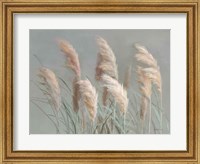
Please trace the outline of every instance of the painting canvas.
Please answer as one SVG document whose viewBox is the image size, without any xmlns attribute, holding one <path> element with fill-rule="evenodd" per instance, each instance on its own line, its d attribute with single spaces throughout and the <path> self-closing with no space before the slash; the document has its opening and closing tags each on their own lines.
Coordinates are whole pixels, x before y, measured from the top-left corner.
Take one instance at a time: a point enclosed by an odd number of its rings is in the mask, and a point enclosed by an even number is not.
<svg viewBox="0 0 200 164">
<path fill-rule="evenodd" d="M 30 89 L 29 94 L 30 104 L 29 121 L 30 119 L 29 130 L 30 134 L 135 134 L 170 134 L 170 30 L 166 29 L 83 29 L 72 30 L 74 29 L 53 30 L 45 29 L 33 29 L 29 31 L 29 51 L 30 67 L 29 71 L 30 79 Z"/>
</svg>

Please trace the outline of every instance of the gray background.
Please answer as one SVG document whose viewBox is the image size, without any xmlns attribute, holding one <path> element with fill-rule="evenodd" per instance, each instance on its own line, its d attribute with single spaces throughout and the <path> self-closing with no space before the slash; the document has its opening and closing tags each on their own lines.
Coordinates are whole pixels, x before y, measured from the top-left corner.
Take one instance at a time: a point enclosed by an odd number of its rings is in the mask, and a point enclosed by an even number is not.
<svg viewBox="0 0 200 164">
<path fill-rule="evenodd" d="M 98 47 L 96 43 L 96 36 L 100 36 L 104 38 L 109 44 L 112 48 L 116 56 L 118 68 L 119 76 L 119 82 L 123 84 L 124 74 L 128 65 L 133 61 L 133 70 L 136 65 L 134 57 L 136 50 L 133 46 L 135 42 L 145 46 L 153 55 L 157 60 L 160 67 L 162 77 L 163 85 L 163 107 L 166 113 L 168 120 L 170 116 L 170 30 L 154 30 L 149 30 L 30 30 L 30 98 L 35 97 L 43 97 L 36 87 L 33 82 L 37 82 L 38 80 L 37 73 L 38 75 L 38 69 L 42 66 L 33 55 L 37 55 L 44 66 L 49 68 L 54 71 L 58 75 L 66 78 L 66 80 L 71 81 L 73 80 L 73 74 L 64 67 L 66 59 L 60 51 L 58 46 L 56 42 L 57 39 L 63 39 L 67 40 L 71 43 L 78 53 L 81 66 L 83 80 L 86 74 L 93 81 L 95 81 L 94 78 L 95 73 L 96 59 L 98 51 Z M 54 127 L 47 117 L 40 112 L 31 102 L 30 104 L 30 134 L 46 134 L 55 133 Z M 138 88 L 138 86 L 133 80 L 133 87 Z M 131 75 L 136 76 L 134 72 Z M 132 77 L 135 81 L 136 77 Z"/>
</svg>

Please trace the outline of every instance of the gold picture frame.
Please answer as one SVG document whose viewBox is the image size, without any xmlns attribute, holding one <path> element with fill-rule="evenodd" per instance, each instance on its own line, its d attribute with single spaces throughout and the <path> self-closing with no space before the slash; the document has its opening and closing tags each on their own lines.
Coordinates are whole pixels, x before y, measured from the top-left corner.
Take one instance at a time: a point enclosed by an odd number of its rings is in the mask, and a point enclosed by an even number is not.
<svg viewBox="0 0 200 164">
<path fill-rule="evenodd" d="M 200 44 L 199 46 L 200 32 L 197 30 L 200 29 L 200 0 L 112 0 L 108 1 L 104 0 L 74 0 L 28 0 L 0 0 L 0 18 L 1 22 L 0 27 L 0 47 L 1 52 L 0 59 L 0 87 L 1 91 L 0 108 L 0 130 L 0 161 L 3 163 L 38 163 L 42 162 L 51 163 L 81 163 L 85 162 L 89 163 L 108 162 L 117 163 L 121 162 L 128 163 L 136 162 L 137 163 L 160 163 L 164 162 L 173 163 L 200 163 L 200 158 L 198 154 L 200 154 L 200 129 L 199 122 L 200 115 L 199 104 L 200 98 L 198 93 L 200 93 L 199 71 L 200 59 Z M 187 151 L 50 151 L 14 151 L 13 146 L 13 68 L 13 15 L 16 13 L 186 13 L 187 15 L 187 135 Z"/>
</svg>

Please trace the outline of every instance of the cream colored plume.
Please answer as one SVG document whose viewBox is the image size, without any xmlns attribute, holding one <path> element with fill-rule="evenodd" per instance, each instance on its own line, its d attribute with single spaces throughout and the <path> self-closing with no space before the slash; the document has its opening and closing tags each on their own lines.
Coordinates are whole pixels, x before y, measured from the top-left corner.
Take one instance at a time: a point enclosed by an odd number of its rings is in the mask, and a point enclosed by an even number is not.
<svg viewBox="0 0 200 164">
<path fill-rule="evenodd" d="M 126 113 L 128 105 L 127 91 L 125 90 L 124 89 L 122 85 L 120 85 L 118 81 L 109 76 L 105 74 L 103 75 L 102 76 L 103 86 L 107 88 L 108 92 L 112 95 L 119 107 L 121 112 L 124 113 Z"/>
<path fill-rule="evenodd" d="M 79 89 L 81 97 L 81 98 L 83 101 L 85 105 L 86 106 L 90 116 L 90 118 L 93 122 L 94 121 L 96 116 L 97 110 L 97 106 L 98 96 L 96 92 L 96 90 L 92 85 L 88 79 L 84 80 L 80 80 L 78 83 L 79 85 Z"/>
<path fill-rule="evenodd" d="M 51 99 L 51 101 L 56 111 L 59 111 L 61 103 L 61 97 L 60 88 L 58 82 L 58 81 L 55 74 L 54 73 L 54 72 L 47 68 L 44 68 L 44 67 L 39 70 L 39 77 L 43 79 L 44 81 L 44 85 L 48 88 L 46 88 L 48 92 L 48 95 Z"/>
<path fill-rule="evenodd" d="M 158 69 L 152 68 L 145 68 L 143 69 L 145 73 L 145 74 L 157 87 L 159 92 L 161 93 L 162 91 L 162 84 L 161 75 L 159 69 L 159 67 L 156 68 Z"/>
<path fill-rule="evenodd" d="M 158 67 L 157 62 L 153 57 L 146 49 L 146 48 L 137 44 L 135 45 L 137 50 L 138 50 L 138 52 L 135 56 L 137 61 L 138 61 L 144 64 L 148 65 L 148 67 L 147 68 L 143 68 L 143 72 L 145 72 L 145 74 L 157 87 L 159 92 L 162 93 L 162 81 L 160 71 L 159 65 Z"/>
<path fill-rule="evenodd" d="M 141 99 L 140 112 L 140 117 L 143 121 L 144 120 L 147 112 L 148 104 L 149 104 L 148 101 L 149 100 L 151 99 L 151 95 L 152 91 L 151 86 L 152 88 L 151 83 L 151 79 L 149 79 L 145 73 L 145 72 L 142 67 L 140 67 L 138 66 L 136 71 L 138 76 L 138 81 L 140 84 L 140 91 L 142 95 Z"/>
<path fill-rule="evenodd" d="M 77 76 L 80 77 L 81 73 L 79 60 L 78 55 L 76 51 L 73 47 L 69 42 L 62 40 L 60 40 L 58 41 L 61 51 L 66 55 L 67 59 L 67 63 L 68 67 L 72 69 Z"/>
<path fill-rule="evenodd" d="M 67 59 L 67 64 L 70 69 L 75 73 L 75 76 L 73 82 L 73 97 L 72 95 L 73 103 L 73 110 L 76 112 L 78 112 L 79 108 L 79 103 L 80 97 L 79 92 L 79 88 L 77 84 L 77 83 L 80 79 L 81 75 L 80 65 L 78 55 L 76 51 L 73 47 L 69 42 L 62 40 L 60 40 L 58 41 L 61 51 L 66 55 Z"/>
<path fill-rule="evenodd" d="M 97 39 L 97 43 L 99 47 L 100 50 L 99 51 L 97 59 L 96 74 L 96 79 L 99 80 L 100 80 L 102 74 L 106 74 L 110 76 L 115 79 L 118 79 L 118 74 L 116 60 L 115 56 L 112 50 L 108 44 L 103 38 L 99 37 Z"/>
<path fill-rule="evenodd" d="M 151 90 L 151 86 L 152 88 L 151 84 L 151 80 L 146 74 L 144 70 L 144 68 L 138 66 L 137 68 L 137 72 L 136 70 L 138 77 L 138 81 L 141 85 L 140 86 L 140 90 L 143 96 L 144 96 L 148 99 L 150 99 L 152 91 Z"/>
<path fill-rule="evenodd" d="M 153 58 L 152 54 L 148 52 L 144 46 L 140 46 L 139 44 L 135 44 L 135 46 L 138 51 L 138 52 L 135 56 L 137 61 L 139 61 L 144 64 L 146 64 L 152 67 L 155 67 L 156 69 L 157 65 L 157 61 Z"/>
</svg>

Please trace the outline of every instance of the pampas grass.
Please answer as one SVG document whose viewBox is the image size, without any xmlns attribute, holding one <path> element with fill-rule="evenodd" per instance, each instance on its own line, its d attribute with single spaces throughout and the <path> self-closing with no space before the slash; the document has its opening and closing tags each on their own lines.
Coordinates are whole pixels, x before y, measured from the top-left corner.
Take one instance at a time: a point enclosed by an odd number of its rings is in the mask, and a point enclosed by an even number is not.
<svg viewBox="0 0 200 164">
<path fill-rule="evenodd" d="M 46 97 L 34 97 L 32 102 L 52 121 L 56 128 L 57 133 L 78 134 L 83 134 L 87 133 L 96 134 L 123 134 L 136 134 L 140 133 L 140 129 L 144 134 L 147 128 L 149 133 L 154 132 L 158 129 L 157 124 L 162 118 L 162 113 L 158 113 L 162 110 L 162 99 L 161 102 L 161 108 L 160 106 L 158 93 L 162 97 L 162 81 L 159 67 L 153 55 L 149 53 L 145 47 L 136 44 L 137 53 L 135 58 L 138 63 L 136 70 L 139 86 L 139 93 L 135 91 L 135 81 L 132 81 L 132 63 L 128 64 L 124 77 L 123 86 L 118 79 L 118 73 L 115 55 L 105 39 L 98 37 L 97 42 L 99 49 L 97 57 L 96 70 L 95 77 L 102 85 L 103 90 L 102 95 L 102 101 L 98 102 L 98 94 L 95 88 L 88 79 L 82 80 L 81 75 L 81 71 L 78 54 L 71 44 L 67 41 L 59 40 L 59 44 L 60 50 L 64 53 L 68 67 L 73 72 L 73 77 L 72 88 L 69 87 L 69 82 L 65 81 L 63 77 L 59 77 L 60 83 L 59 85 L 55 73 L 49 69 L 42 67 L 39 72 L 39 76 L 43 81 L 39 85 L 35 84 Z M 51 106 L 52 110 L 43 110 L 43 106 L 39 105 L 34 101 Z M 162 120 L 159 126 L 162 131 Z M 146 117 L 149 112 L 149 119 Z M 62 98 L 61 95 L 61 88 L 62 90 Z M 154 112 L 152 116 L 150 114 Z"/>
<path fill-rule="evenodd" d="M 138 44 L 135 44 L 135 48 L 136 48 L 138 52 L 135 56 L 137 61 L 141 62 L 141 63 L 149 65 L 151 67 L 155 67 L 156 69 L 157 65 L 157 62 L 153 57 L 151 53 L 149 53 L 145 47 Z"/>
<path fill-rule="evenodd" d="M 112 50 L 106 41 L 106 40 L 100 37 L 97 38 L 97 43 L 99 47 L 99 51 L 98 56 L 96 70 L 96 80 L 101 79 L 101 75 L 106 74 L 115 79 L 118 79 L 118 74 L 116 60 L 115 56 Z"/>
<path fill-rule="evenodd" d="M 59 41 L 59 45 L 62 52 L 66 55 L 67 59 L 67 65 L 75 74 L 75 76 L 73 82 L 73 98 L 72 96 L 73 102 L 73 110 L 76 112 L 78 112 L 79 108 L 79 102 L 80 98 L 79 93 L 79 88 L 77 84 L 77 83 L 80 79 L 81 75 L 81 71 L 80 66 L 78 55 L 76 51 L 73 47 L 68 41 L 60 40 Z"/>
<path fill-rule="evenodd" d="M 99 47 L 99 52 L 97 57 L 96 74 L 95 76 L 97 81 L 101 80 L 101 76 L 104 74 L 106 74 L 115 79 L 118 79 L 118 72 L 117 68 L 116 59 L 114 54 L 112 50 L 106 41 L 106 40 L 100 37 L 97 38 L 97 43 Z M 106 102 L 108 98 L 109 95 L 106 87 L 103 88 L 103 93 L 102 97 L 103 105 L 106 106 Z"/>
<path fill-rule="evenodd" d="M 60 40 L 58 41 L 60 48 L 60 50 L 66 55 L 67 59 L 67 65 L 79 78 L 81 74 L 80 65 L 77 52 L 76 51 L 73 47 L 68 41 Z"/>
<path fill-rule="evenodd" d="M 108 91 L 113 97 L 117 103 L 120 109 L 121 113 L 126 113 L 128 105 L 128 101 L 127 94 L 126 90 L 124 89 L 122 85 L 120 85 L 118 81 L 105 74 L 103 75 L 102 76 L 103 86 L 107 88 Z"/>
<path fill-rule="evenodd" d="M 61 102 L 61 97 L 60 88 L 58 82 L 58 81 L 55 74 L 54 73 L 54 72 L 47 68 L 44 67 L 40 69 L 39 72 L 38 76 L 43 79 L 44 83 L 45 87 L 46 85 L 46 90 L 48 91 L 47 96 L 49 96 L 52 104 L 54 107 L 55 111 L 57 111 L 58 112 L 60 108 Z"/>
<path fill-rule="evenodd" d="M 148 105 L 147 104 L 146 106 L 146 101 L 143 100 L 147 99 L 145 100 L 150 100 L 152 91 L 151 88 L 151 80 L 147 77 L 143 68 L 138 66 L 137 69 L 138 81 L 140 84 L 140 91 L 142 95 L 141 107 L 140 112 L 140 116 L 143 122 L 145 119 L 145 118 L 147 110 Z M 145 101 L 145 104 L 142 103 L 144 103 Z"/>
<path fill-rule="evenodd" d="M 40 88 L 47 98 L 48 102 L 49 103 L 51 107 L 53 112 L 56 119 L 57 124 L 50 118 L 50 119 L 56 127 L 57 133 L 61 133 L 59 131 L 58 125 L 59 127 L 58 112 L 60 111 L 61 105 L 61 96 L 60 87 L 56 76 L 54 72 L 47 68 L 43 67 L 39 69 L 39 71 L 38 76 L 44 81 L 39 84 L 41 84 L 47 89 L 45 90 L 44 90 Z M 38 106 L 40 110 L 44 113 L 46 113 L 37 105 L 35 106 Z M 49 119 L 49 116 L 47 114 L 46 115 Z"/>
<path fill-rule="evenodd" d="M 97 110 L 97 104 L 98 96 L 96 92 L 96 89 L 92 86 L 91 82 L 87 79 L 88 80 L 81 80 L 78 82 L 80 94 L 81 95 L 81 99 L 82 99 L 85 105 L 86 106 L 89 113 L 90 118 L 93 123 L 94 121 L 96 116 Z"/>
<path fill-rule="evenodd" d="M 151 80 L 147 77 L 143 68 L 138 66 L 137 71 L 138 77 L 138 81 L 140 84 L 140 92 L 142 95 L 141 99 L 140 112 L 140 117 L 142 121 L 142 131 L 144 131 L 144 123 L 147 111 L 148 105 L 149 107 L 149 117 L 151 117 L 151 96 L 152 92 L 151 85 Z M 149 134 L 150 132 L 150 123 L 149 125 Z"/>
<path fill-rule="evenodd" d="M 158 65 L 157 66 L 157 62 L 154 58 L 151 53 L 149 53 L 147 49 L 143 46 L 136 44 L 135 46 L 138 51 L 138 52 L 135 56 L 136 60 L 141 63 L 147 65 L 147 67 L 143 68 L 140 67 L 138 73 L 138 75 L 140 79 L 139 81 L 144 85 L 140 88 L 142 95 L 146 96 L 149 100 L 149 134 L 151 130 L 151 128 L 150 130 L 151 124 L 151 87 L 151 83 L 153 83 L 157 86 L 157 90 L 158 90 L 160 94 L 161 100 L 162 101 L 162 82 L 161 78 L 160 69 Z M 160 128 L 162 133 L 162 105 L 161 106 L 161 123 Z M 148 81 L 148 85 L 144 82 L 145 80 Z M 142 87 L 145 86 L 147 87 Z M 143 106 L 145 105 L 140 105 Z M 160 103 L 162 104 L 162 102 Z M 144 117 L 143 118 L 144 120 Z"/>
<path fill-rule="evenodd" d="M 145 74 L 157 87 L 157 89 L 161 95 L 162 93 L 162 81 L 160 71 L 158 66 L 155 68 L 150 68 L 152 67 L 148 68 L 145 68 L 143 69 L 145 73 Z"/>
<path fill-rule="evenodd" d="M 125 117 L 128 106 L 128 104 L 127 91 L 122 87 L 124 86 L 120 85 L 118 81 L 109 76 L 105 74 L 101 76 L 103 83 L 104 87 L 106 87 L 108 92 L 109 93 L 111 94 L 118 105 L 120 110 L 123 115 L 124 123 L 123 122 L 124 134 L 125 132 Z M 115 118 L 115 108 L 113 112 L 114 114 L 114 120 Z"/>
<path fill-rule="evenodd" d="M 157 62 L 154 58 L 151 53 L 150 54 L 144 46 L 139 46 L 141 45 L 137 44 L 135 46 L 138 51 L 138 52 L 135 56 L 135 57 L 137 61 L 142 63 L 148 66 L 147 68 L 144 68 L 145 73 L 157 87 L 158 90 L 161 94 L 162 92 L 162 82 L 161 78 L 160 69 L 158 65 L 157 66 Z"/>
</svg>

